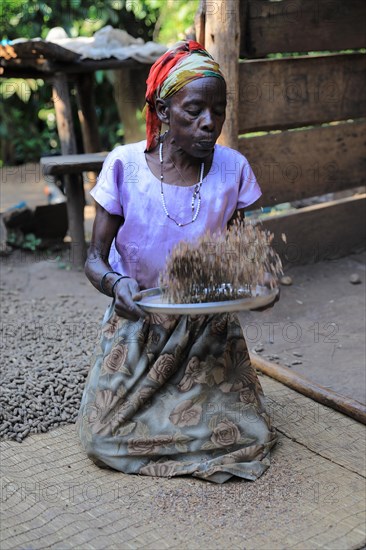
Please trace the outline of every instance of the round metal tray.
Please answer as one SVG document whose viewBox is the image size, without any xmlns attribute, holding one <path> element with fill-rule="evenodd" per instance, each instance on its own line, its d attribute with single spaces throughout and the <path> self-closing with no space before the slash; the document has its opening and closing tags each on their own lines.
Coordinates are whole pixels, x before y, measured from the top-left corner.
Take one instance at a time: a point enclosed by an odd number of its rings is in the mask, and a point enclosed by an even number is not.
<svg viewBox="0 0 366 550">
<path fill-rule="evenodd" d="M 135 303 L 148 313 L 162 313 L 174 315 L 185 315 L 204 314 L 208 315 L 216 313 L 228 312 L 232 312 L 255 309 L 267 306 L 274 301 L 278 293 L 278 288 L 272 289 L 267 287 L 258 285 L 254 291 L 253 296 L 240 299 L 224 301 L 183 304 L 175 304 L 167 302 L 164 298 L 160 288 L 154 288 L 142 291 L 141 290 L 142 300 Z"/>
</svg>

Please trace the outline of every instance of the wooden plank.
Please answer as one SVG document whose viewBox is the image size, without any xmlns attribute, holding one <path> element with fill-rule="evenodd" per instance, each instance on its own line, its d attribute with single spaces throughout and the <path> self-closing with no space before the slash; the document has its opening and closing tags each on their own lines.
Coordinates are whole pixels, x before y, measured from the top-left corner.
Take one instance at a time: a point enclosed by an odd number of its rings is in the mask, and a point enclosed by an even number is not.
<svg viewBox="0 0 366 550">
<path fill-rule="evenodd" d="M 42 157 L 40 161 L 43 175 L 53 175 L 76 174 L 86 171 L 92 171 L 99 172 L 108 153 L 106 152 L 102 153 L 67 155 Z"/>
<path fill-rule="evenodd" d="M 333 0 L 325 2 L 321 0 L 283 0 L 279 2 L 257 0 L 241 1 L 241 23 L 242 35 L 240 52 L 242 57 L 263 57 L 269 53 L 286 52 L 329 51 L 336 51 L 348 49 L 358 49 L 366 46 L 366 3 L 362 0 Z"/>
<path fill-rule="evenodd" d="M 239 70 L 238 65 L 240 38 L 239 0 L 215 0 L 215 9 L 209 9 L 208 3 L 206 3 L 205 25 L 205 47 L 213 57 L 220 65 L 221 70 L 227 81 L 227 98 L 226 119 L 218 143 L 237 149 L 238 137 L 239 130 L 237 113 L 238 113 L 239 100 L 237 92 L 239 84 Z M 217 16 L 217 8 L 221 16 Z"/>
<path fill-rule="evenodd" d="M 364 249 L 366 241 L 366 230 L 364 221 L 366 202 L 366 194 L 307 207 L 285 214 L 281 214 L 263 220 L 263 227 L 274 233 L 274 246 L 280 255 L 284 265 L 292 264 L 297 265 L 338 258 Z M 282 233 L 286 235 L 286 244 L 281 237 Z"/>
<path fill-rule="evenodd" d="M 366 167 L 365 149 L 366 121 L 361 121 L 295 131 L 285 131 L 280 133 L 248 138 L 240 138 L 239 143 L 239 150 L 247 157 L 260 184 L 263 194 L 261 201 L 261 205 L 272 205 L 348 189 L 362 185 L 365 181 Z"/>
<path fill-rule="evenodd" d="M 265 60 L 252 60 L 239 63 L 239 133 L 259 130 L 287 128 L 317 124 L 332 121 L 352 119 L 364 116 L 366 111 L 366 54 L 341 54 L 307 57 L 288 58 Z"/>
</svg>

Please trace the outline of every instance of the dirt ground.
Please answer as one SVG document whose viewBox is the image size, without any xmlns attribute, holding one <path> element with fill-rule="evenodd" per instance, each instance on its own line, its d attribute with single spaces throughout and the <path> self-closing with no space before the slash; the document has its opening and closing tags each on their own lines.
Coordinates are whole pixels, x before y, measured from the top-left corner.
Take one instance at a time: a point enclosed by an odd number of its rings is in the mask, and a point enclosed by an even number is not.
<svg viewBox="0 0 366 550">
<path fill-rule="evenodd" d="M 248 345 L 254 351 L 271 361 L 278 362 L 291 368 L 306 377 L 323 386 L 364 403 L 366 402 L 365 347 L 365 262 L 366 254 L 362 253 L 335 260 L 303 266 L 287 266 L 285 272 L 294 280 L 291 286 L 281 287 L 281 299 L 272 309 L 260 314 L 253 312 L 240 315 Z M 358 274 L 361 282 L 356 285 L 350 283 L 349 279 L 352 274 Z"/>
</svg>

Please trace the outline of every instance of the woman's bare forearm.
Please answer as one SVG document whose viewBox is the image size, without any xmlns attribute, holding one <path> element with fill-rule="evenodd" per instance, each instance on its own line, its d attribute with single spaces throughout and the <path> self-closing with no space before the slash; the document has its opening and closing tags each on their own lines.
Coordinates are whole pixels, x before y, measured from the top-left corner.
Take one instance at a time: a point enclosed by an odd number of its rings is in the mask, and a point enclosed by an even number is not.
<svg viewBox="0 0 366 550">
<path fill-rule="evenodd" d="M 103 290 L 101 287 L 101 282 L 103 277 L 108 271 L 112 271 L 108 258 L 112 242 L 116 235 L 120 226 L 123 222 L 123 218 L 119 216 L 109 214 L 104 208 L 97 204 L 96 216 L 93 227 L 93 231 L 91 243 L 87 255 L 87 259 L 85 263 L 85 274 L 96 289 L 107 294 L 112 297 L 112 287 L 118 276 L 114 274 L 108 274 L 103 280 Z"/>
<path fill-rule="evenodd" d="M 111 244 L 123 222 L 122 217 L 109 214 L 106 210 L 99 205 L 97 205 L 96 217 L 94 222 L 92 239 L 85 265 L 85 271 L 86 275 L 93 285 L 96 288 L 101 292 L 114 298 L 114 307 L 116 314 L 129 320 L 136 321 L 145 316 L 144 311 L 139 308 L 135 302 L 136 300 L 141 298 L 139 291 L 139 284 L 133 278 L 121 278 L 121 275 L 107 272 L 113 271 L 108 260 Z"/>
</svg>

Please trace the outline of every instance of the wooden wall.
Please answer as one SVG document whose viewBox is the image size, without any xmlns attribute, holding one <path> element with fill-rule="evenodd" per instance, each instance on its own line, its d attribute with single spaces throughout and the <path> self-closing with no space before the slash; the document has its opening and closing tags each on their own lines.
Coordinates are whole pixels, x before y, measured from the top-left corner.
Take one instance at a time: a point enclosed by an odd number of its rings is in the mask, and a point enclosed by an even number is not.
<svg viewBox="0 0 366 550">
<path fill-rule="evenodd" d="M 204 3 L 205 44 L 208 50 L 212 48 L 225 73 L 227 52 L 237 55 L 238 63 L 226 71 L 230 96 L 228 115 L 230 122 L 228 127 L 237 131 L 224 134 L 224 143 L 237 148 L 247 157 L 252 166 L 263 191 L 261 206 L 267 206 L 352 189 L 365 183 L 366 159 L 366 56 L 364 51 L 351 51 L 366 48 L 366 2 L 359 0 L 216 0 Z M 264 222 L 269 228 L 286 233 L 288 240 L 302 253 L 290 258 L 283 246 L 279 244 L 284 261 L 298 263 L 313 261 L 332 256 L 338 249 L 339 255 L 359 249 L 365 242 L 365 227 L 362 214 L 365 210 L 365 195 L 349 199 L 332 201 L 318 208 L 311 207 Z M 226 30 L 224 22 L 229 19 L 228 10 L 231 20 L 239 21 L 240 36 L 235 30 L 230 39 L 230 28 Z M 238 82 L 234 91 L 231 82 Z"/>
<path fill-rule="evenodd" d="M 366 3 L 362 0 L 285 0 L 277 1 L 255 0 L 239 0 L 238 5 L 240 16 L 241 26 L 240 57 L 262 58 L 271 53 L 285 52 L 336 51 L 351 49 L 365 48 L 365 31 Z"/>
</svg>

